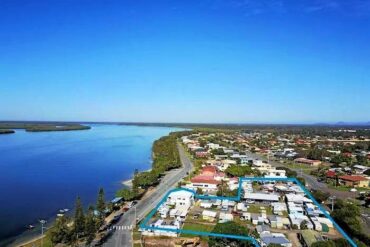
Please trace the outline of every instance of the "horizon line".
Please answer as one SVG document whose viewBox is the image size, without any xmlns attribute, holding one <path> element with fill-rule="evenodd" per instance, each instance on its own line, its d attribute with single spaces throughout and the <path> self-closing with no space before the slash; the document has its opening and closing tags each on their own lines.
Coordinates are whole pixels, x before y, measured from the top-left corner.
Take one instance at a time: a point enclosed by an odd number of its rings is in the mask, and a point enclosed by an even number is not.
<svg viewBox="0 0 370 247">
<path fill-rule="evenodd" d="M 233 126 L 253 126 L 257 125 L 274 126 L 335 126 L 359 126 L 363 127 L 366 126 L 370 126 L 370 121 L 358 121 L 352 122 L 348 121 L 324 122 L 271 122 L 218 122 L 171 122 L 133 121 L 73 121 L 37 120 L 0 120 L 0 123 L 63 123 L 68 124 L 68 123 L 91 124 L 111 124 L 134 125 L 203 125 L 226 126 L 224 125 Z"/>
</svg>

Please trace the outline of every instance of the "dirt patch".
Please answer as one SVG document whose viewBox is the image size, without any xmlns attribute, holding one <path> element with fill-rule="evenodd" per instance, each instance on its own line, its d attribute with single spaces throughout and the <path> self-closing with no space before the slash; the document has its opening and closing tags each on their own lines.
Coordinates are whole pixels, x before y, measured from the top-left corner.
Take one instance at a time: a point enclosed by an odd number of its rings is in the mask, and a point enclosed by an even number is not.
<svg viewBox="0 0 370 247">
<path fill-rule="evenodd" d="M 199 237 L 189 238 L 181 238 L 151 237 L 147 237 L 147 236 L 143 238 L 143 246 L 146 247 L 208 247 L 208 245 L 204 243 L 202 243 Z"/>
</svg>

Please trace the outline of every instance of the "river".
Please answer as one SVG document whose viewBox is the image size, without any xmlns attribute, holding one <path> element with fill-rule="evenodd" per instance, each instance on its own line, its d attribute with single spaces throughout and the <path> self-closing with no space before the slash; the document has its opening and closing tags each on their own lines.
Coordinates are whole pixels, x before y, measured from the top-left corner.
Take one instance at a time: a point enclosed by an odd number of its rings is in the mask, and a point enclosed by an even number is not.
<svg viewBox="0 0 370 247">
<path fill-rule="evenodd" d="M 7 245 L 14 237 L 25 231 L 29 224 L 37 225 L 38 219 L 52 219 L 57 214 L 59 209 L 67 208 L 72 209 L 77 196 L 81 197 L 84 205 L 94 204 L 100 187 L 104 188 L 107 200 L 112 199 L 116 190 L 122 187 L 121 182 L 131 177 L 135 169 L 146 170 L 151 167 L 151 149 L 153 141 L 173 131 L 180 130 L 175 128 L 157 127 L 124 126 L 120 125 L 103 125 L 93 124 L 91 130 L 50 132 L 27 132 L 18 129 L 15 134 L 0 135 L 0 246 Z"/>
</svg>

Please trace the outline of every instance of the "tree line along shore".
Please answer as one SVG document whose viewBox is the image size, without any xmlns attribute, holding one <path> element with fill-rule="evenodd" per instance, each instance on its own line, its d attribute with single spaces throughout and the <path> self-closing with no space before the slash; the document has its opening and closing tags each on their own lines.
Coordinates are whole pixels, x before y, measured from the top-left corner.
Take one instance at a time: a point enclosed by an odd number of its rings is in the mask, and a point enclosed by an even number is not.
<svg viewBox="0 0 370 247">
<path fill-rule="evenodd" d="M 91 128 L 90 126 L 74 123 L 34 123 L 14 122 L 0 122 L 0 134 L 6 134 L 15 133 L 14 129 L 23 129 L 28 132 L 35 132 L 56 131 L 64 131 L 83 130 L 87 130 Z"/>
<path fill-rule="evenodd" d="M 179 168 L 181 165 L 179 154 L 177 148 L 177 139 L 189 131 L 182 131 L 180 132 L 173 132 L 166 136 L 160 138 L 153 143 L 152 152 L 152 169 L 149 171 L 138 172 L 137 168 L 134 172 L 134 175 L 132 179 L 132 184 L 131 188 L 123 188 L 117 191 L 116 196 L 118 197 L 122 197 L 125 201 L 136 200 L 140 199 L 149 187 L 157 185 L 160 181 L 165 172 L 175 168 Z"/>
</svg>

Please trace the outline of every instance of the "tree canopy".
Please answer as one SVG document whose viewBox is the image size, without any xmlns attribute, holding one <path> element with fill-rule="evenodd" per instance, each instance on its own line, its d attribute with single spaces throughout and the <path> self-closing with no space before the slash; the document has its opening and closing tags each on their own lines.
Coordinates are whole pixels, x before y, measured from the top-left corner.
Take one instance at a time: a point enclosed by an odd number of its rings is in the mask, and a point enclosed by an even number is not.
<svg viewBox="0 0 370 247">
<path fill-rule="evenodd" d="M 244 227 L 233 221 L 229 221 L 231 222 L 221 223 L 217 223 L 213 230 L 211 231 L 214 233 L 222 234 L 243 235 L 247 235 L 247 229 Z M 237 239 L 224 238 L 214 237 L 209 237 L 209 239 L 208 243 L 209 247 L 225 247 L 229 246 L 231 247 L 244 246 L 248 247 L 250 246 L 254 246 L 250 241 Z"/>
<path fill-rule="evenodd" d="M 250 166 L 232 165 L 225 170 L 225 171 L 227 174 L 235 177 L 242 177 L 246 175 L 250 175 L 254 173 Z"/>
</svg>

